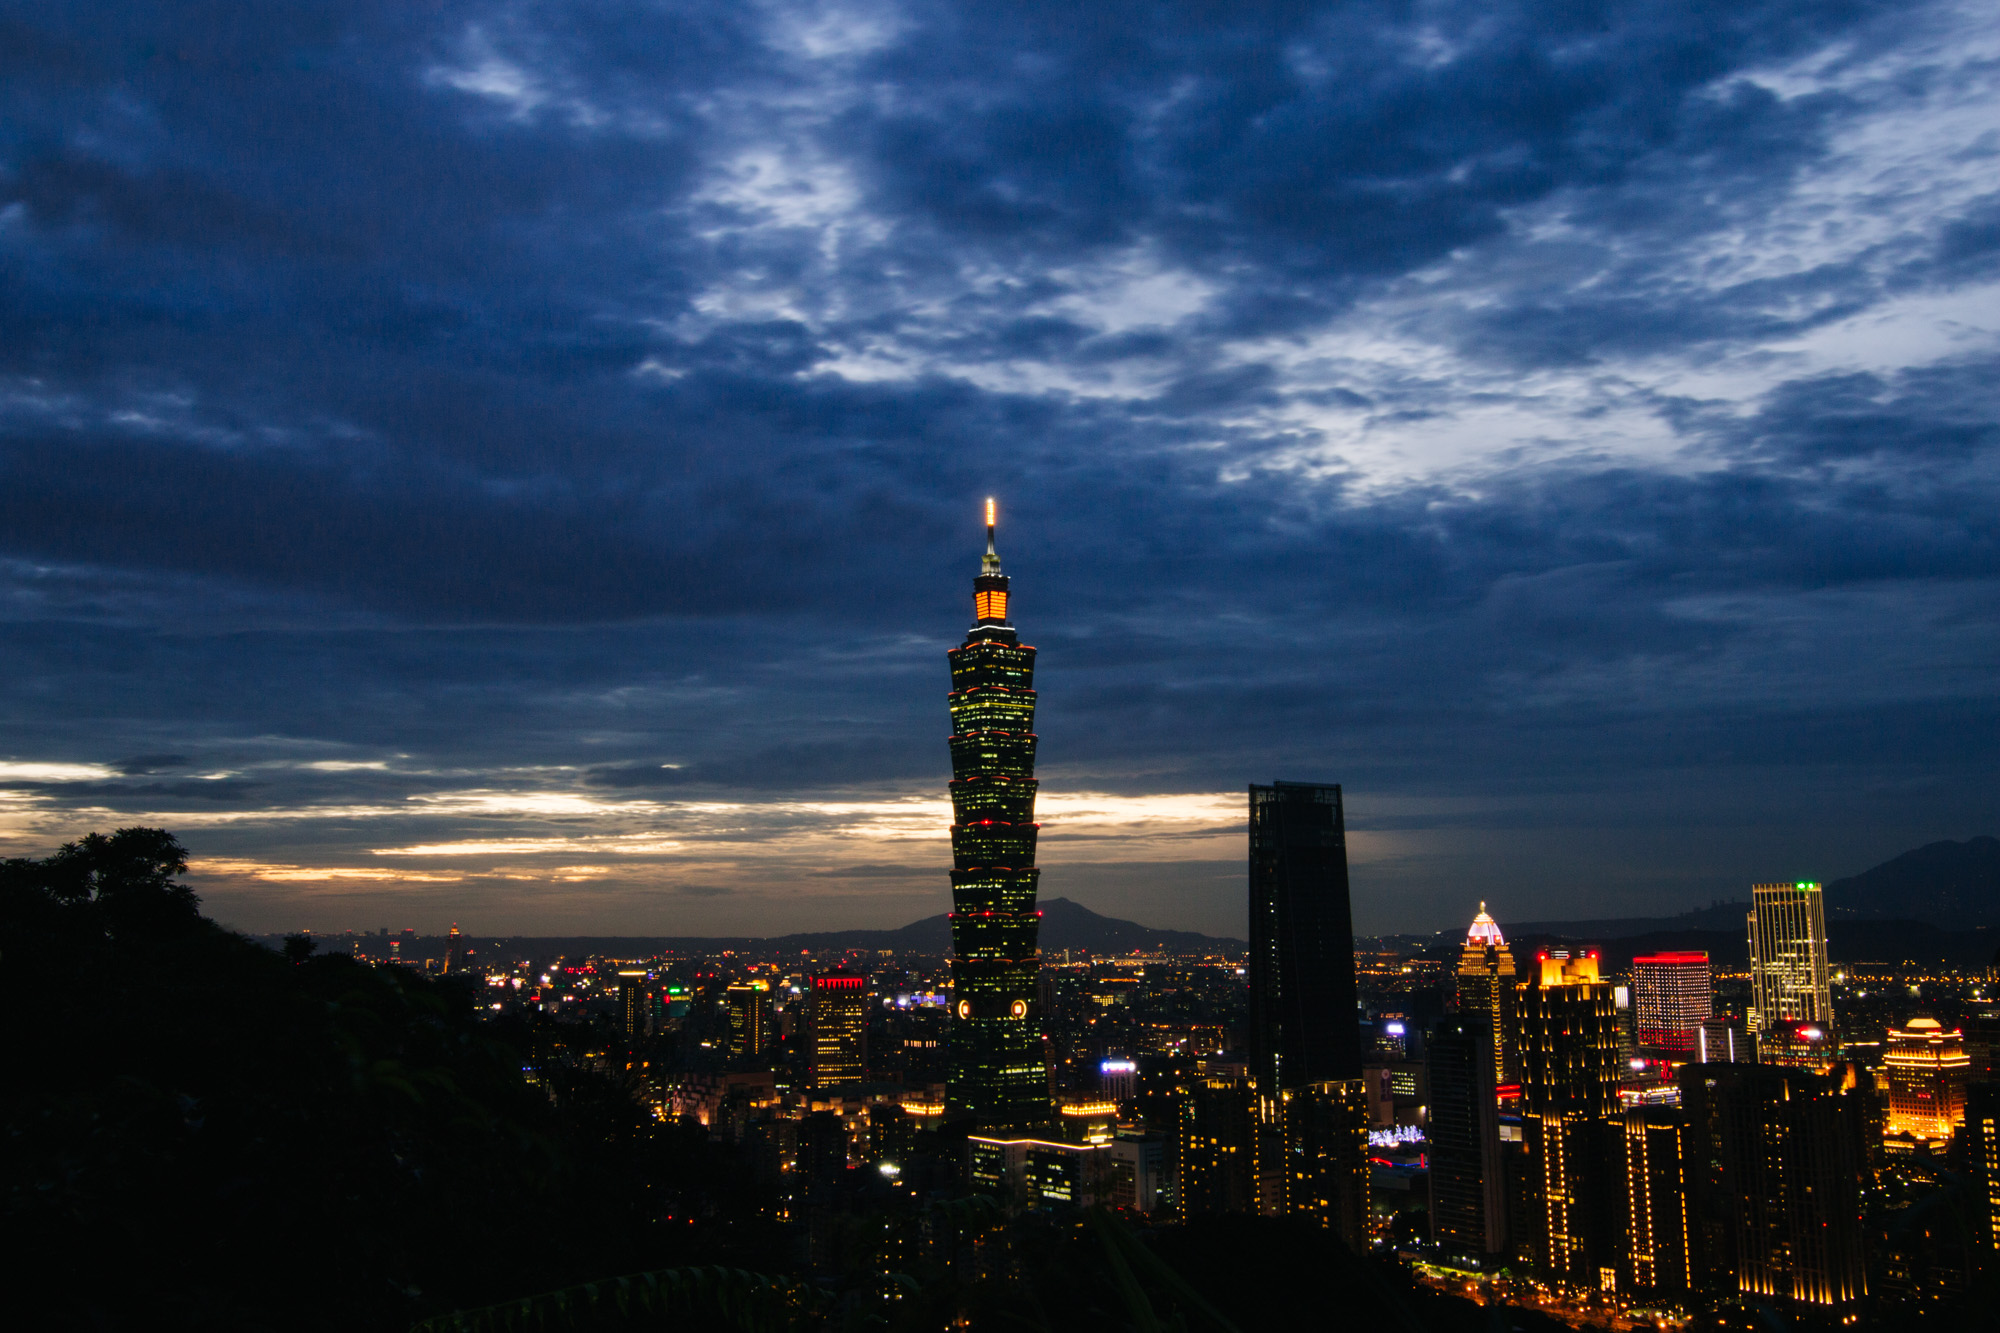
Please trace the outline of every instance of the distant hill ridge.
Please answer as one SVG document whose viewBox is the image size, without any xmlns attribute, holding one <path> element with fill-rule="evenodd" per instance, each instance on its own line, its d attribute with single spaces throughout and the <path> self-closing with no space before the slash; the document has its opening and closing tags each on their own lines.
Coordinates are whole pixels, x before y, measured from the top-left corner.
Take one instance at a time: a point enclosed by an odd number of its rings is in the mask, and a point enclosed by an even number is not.
<svg viewBox="0 0 2000 1333">
<path fill-rule="evenodd" d="M 2000 838 L 1979 835 L 1964 842 L 1940 841 L 1904 853 L 1859 874 L 1827 883 L 1823 891 L 1829 921 L 1918 921 L 1946 930 L 2000 926 Z M 1501 923 L 1511 933 L 1625 938 L 1654 933 L 1697 930 L 1742 931 L 1749 902 L 1719 903 L 1676 916 Z"/>
<path fill-rule="evenodd" d="M 1979 835 L 1964 842 L 1940 841 L 1914 849 L 1854 876 L 1828 883 L 1825 888 L 1826 909 L 1832 918 L 1861 919 L 1907 918 L 1926 921 L 1947 929 L 2000 925 L 2000 838 Z"/>
<path fill-rule="evenodd" d="M 537 956 L 641 956 L 670 951 L 827 951 L 849 949 L 887 950 L 943 956 L 950 952 L 950 919 L 941 913 L 895 929 L 810 932 L 765 937 L 667 936 L 573 936 L 569 937 L 466 935 L 468 945 L 482 950 L 501 945 Z M 1040 944 L 1044 955 L 1066 950 L 1115 955 L 1141 951 L 1180 953 L 1243 953 L 1248 945 L 1242 940 L 1192 932 L 1161 929 L 1099 914 L 1065 897 L 1043 900 Z M 442 936 L 420 936 L 416 957 L 442 953 Z"/>
</svg>

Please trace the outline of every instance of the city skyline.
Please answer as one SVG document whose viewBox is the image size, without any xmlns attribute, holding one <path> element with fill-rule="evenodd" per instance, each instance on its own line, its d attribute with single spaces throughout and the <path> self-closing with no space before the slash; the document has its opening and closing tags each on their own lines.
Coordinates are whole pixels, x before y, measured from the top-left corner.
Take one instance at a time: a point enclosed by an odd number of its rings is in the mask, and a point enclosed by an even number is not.
<svg viewBox="0 0 2000 1333">
<path fill-rule="evenodd" d="M 899 925 L 937 910 L 949 853 L 934 662 L 956 638 L 957 558 L 983 496 L 1001 498 L 1050 664 L 1042 682 L 1045 892 L 1147 923 L 1242 936 L 1241 787 L 1275 774 L 1344 784 L 1358 930 L 1456 929 L 1480 898 L 1514 920 L 1669 913 L 1784 878 L 1831 882 L 1924 843 L 1995 833 L 2000 477 L 1995 21 L 1988 6 L 1750 5 L 1713 12 L 1300 8 L 1114 12 L 1082 31 L 1023 9 L 912 4 L 307 6 L 279 0 L 231 19 L 83 4 L 20 17 L 0 149 L 0 853 L 38 856 L 94 828 L 171 827 L 194 850 L 194 886 L 221 920 L 256 931 L 458 921 L 482 931 L 693 933 Z"/>
<path fill-rule="evenodd" d="M 2000 1269 L 2000 7 L 1967 0 L 1506 0 L 1048 5 L 1026 0 L 262 0 L 254 4 L 73 0 L 0 12 L 0 953 L 29 1004 L 0 1104 L 20 1317 L 37 1328 L 408 1333 L 689 1326 L 738 1333 L 1255 1333 L 1320 1325 L 1433 1333 L 1924 1333 L 1991 1323 Z"/>
</svg>

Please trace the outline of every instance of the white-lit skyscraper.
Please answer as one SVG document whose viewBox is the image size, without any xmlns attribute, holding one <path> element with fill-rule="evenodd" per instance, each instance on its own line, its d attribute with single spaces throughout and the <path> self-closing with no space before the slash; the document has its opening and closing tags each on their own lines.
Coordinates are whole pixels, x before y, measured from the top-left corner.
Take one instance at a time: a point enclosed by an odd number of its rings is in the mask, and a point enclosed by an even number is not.
<svg viewBox="0 0 2000 1333">
<path fill-rule="evenodd" d="M 1796 1063 L 1787 1056 L 1798 1043 L 1791 1035 L 1803 1027 L 1819 1030 L 1827 1047 L 1833 1024 L 1822 887 L 1815 881 L 1753 885 L 1753 908 L 1747 919 L 1752 987 L 1750 1027 L 1765 1058 L 1775 1063 Z"/>
</svg>

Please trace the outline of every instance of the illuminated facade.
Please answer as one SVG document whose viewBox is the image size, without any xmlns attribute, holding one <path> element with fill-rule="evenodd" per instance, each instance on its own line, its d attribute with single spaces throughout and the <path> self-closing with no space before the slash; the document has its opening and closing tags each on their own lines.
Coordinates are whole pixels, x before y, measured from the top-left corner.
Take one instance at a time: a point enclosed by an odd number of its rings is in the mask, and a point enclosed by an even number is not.
<svg viewBox="0 0 2000 1333">
<path fill-rule="evenodd" d="M 729 1021 L 728 1051 L 732 1057 L 745 1058 L 766 1056 L 771 1044 L 771 1007 L 768 983 L 755 982 L 728 986 L 725 994 Z"/>
<path fill-rule="evenodd" d="M 455 921 L 451 926 L 448 934 L 442 970 L 447 975 L 462 965 L 462 937 L 458 926 Z"/>
<path fill-rule="evenodd" d="M 1687 1292 L 1691 1286 L 1692 1228 L 1685 1177 L 1686 1130 L 1678 1107 L 1650 1106 L 1626 1111 L 1623 1126 L 1625 1182 L 1623 1285 L 1630 1291 L 1671 1295 Z"/>
<path fill-rule="evenodd" d="M 1493 1081 L 1496 1085 L 1517 1082 L 1519 1073 L 1507 1047 L 1502 1013 L 1507 997 L 1517 981 L 1514 958 L 1497 924 L 1481 902 L 1479 911 L 1468 931 L 1458 970 L 1456 993 L 1459 1012 L 1476 1017 L 1486 1025 L 1492 1050 Z"/>
<path fill-rule="evenodd" d="M 1913 1146 L 1945 1147 L 1965 1118 L 1965 1088 L 1972 1068 L 1959 1030 L 1945 1031 L 1935 1019 L 1920 1017 L 1911 1020 L 1903 1029 L 1889 1031 L 1883 1059 L 1889 1086 L 1888 1111 L 1884 1137 Z"/>
<path fill-rule="evenodd" d="M 1770 1063 L 1810 1065 L 1818 1059 L 1810 1048 L 1819 1039 L 1809 1037 L 1804 1045 L 1792 1038 L 1809 1027 L 1830 1038 L 1834 1023 L 1829 977 L 1827 940 L 1821 884 L 1813 881 L 1753 885 L 1753 907 L 1747 918 L 1752 987 L 1749 1023 L 1762 1057 Z"/>
<path fill-rule="evenodd" d="M 617 978 L 621 1031 L 628 1039 L 646 1036 L 650 1029 L 651 997 L 647 987 L 648 975 L 643 969 L 618 971 Z"/>
<path fill-rule="evenodd" d="M 1697 1053 L 1702 1025 L 1712 1018 L 1713 992 L 1709 957 L 1705 952 L 1665 952 L 1634 957 L 1632 968 L 1632 995 L 1637 1042 L 1641 1047 L 1686 1060 Z"/>
<path fill-rule="evenodd" d="M 808 1063 L 808 1083 L 811 1088 L 820 1089 L 863 1080 L 866 1075 L 866 1037 L 867 993 L 866 978 L 843 967 L 812 977 Z"/>
<path fill-rule="evenodd" d="M 1570 1288 L 1600 1288 L 1615 1271 L 1610 1190 L 1617 1188 L 1615 1118 L 1619 1113 L 1620 1035 L 1612 985 L 1600 979 L 1598 954 L 1546 951 L 1538 956 L 1538 975 L 1515 986 L 1508 1022 L 1522 1072 L 1522 1102 L 1534 1183 L 1530 1242 L 1536 1264 L 1549 1281 Z"/>
<path fill-rule="evenodd" d="M 953 1001 L 947 1086 L 947 1106 L 988 1126 L 1024 1128 L 1050 1122 L 1052 1111 L 1036 985 L 1039 972 L 1034 757 L 1034 648 L 1021 644 L 1008 619 L 1009 583 L 996 552 L 994 503 L 987 501 L 988 547 L 975 583 L 975 622 L 962 645 L 949 651 L 951 675 L 953 844 Z"/>
</svg>

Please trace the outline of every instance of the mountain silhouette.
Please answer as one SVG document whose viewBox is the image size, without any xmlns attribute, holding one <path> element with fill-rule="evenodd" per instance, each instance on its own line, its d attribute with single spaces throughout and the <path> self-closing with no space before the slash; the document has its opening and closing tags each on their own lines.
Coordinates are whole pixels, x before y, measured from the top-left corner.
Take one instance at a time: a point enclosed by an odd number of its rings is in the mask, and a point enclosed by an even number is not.
<svg viewBox="0 0 2000 1333">
<path fill-rule="evenodd" d="M 862 949 L 942 956 L 950 954 L 950 922 L 941 913 L 894 929 L 856 929 L 755 937 L 647 936 L 506 937 L 468 936 L 466 942 L 478 952 L 504 958 L 641 957 L 664 952 L 713 953 L 730 950 L 758 953 Z M 1102 915 L 1066 898 L 1043 899 L 1040 947 L 1044 957 L 1059 956 L 1065 951 L 1117 955 L 1139 952 L 1241 954 L 1248 948 L 1245 940 L 1151 927 Z M 403 957 L 414 959 L 441 957 L 446 943 L 442 936 L 425 936 L 406 942 Z M 281 936 L 256 937 L 275 949 Z M 327 941 L 338 948 L 338 936 Z"/>
<path fill-rule="evenodd" d="M 1826 884 L 1825 901 L 1829 918 L 1903 918 L 1923 921 L 1949 929 L 2000 925 L 2000 839 L 1982 835 L 1963 842 L 1941 841 L 1908 851 L 1857 875 Z"/>
</svg>

